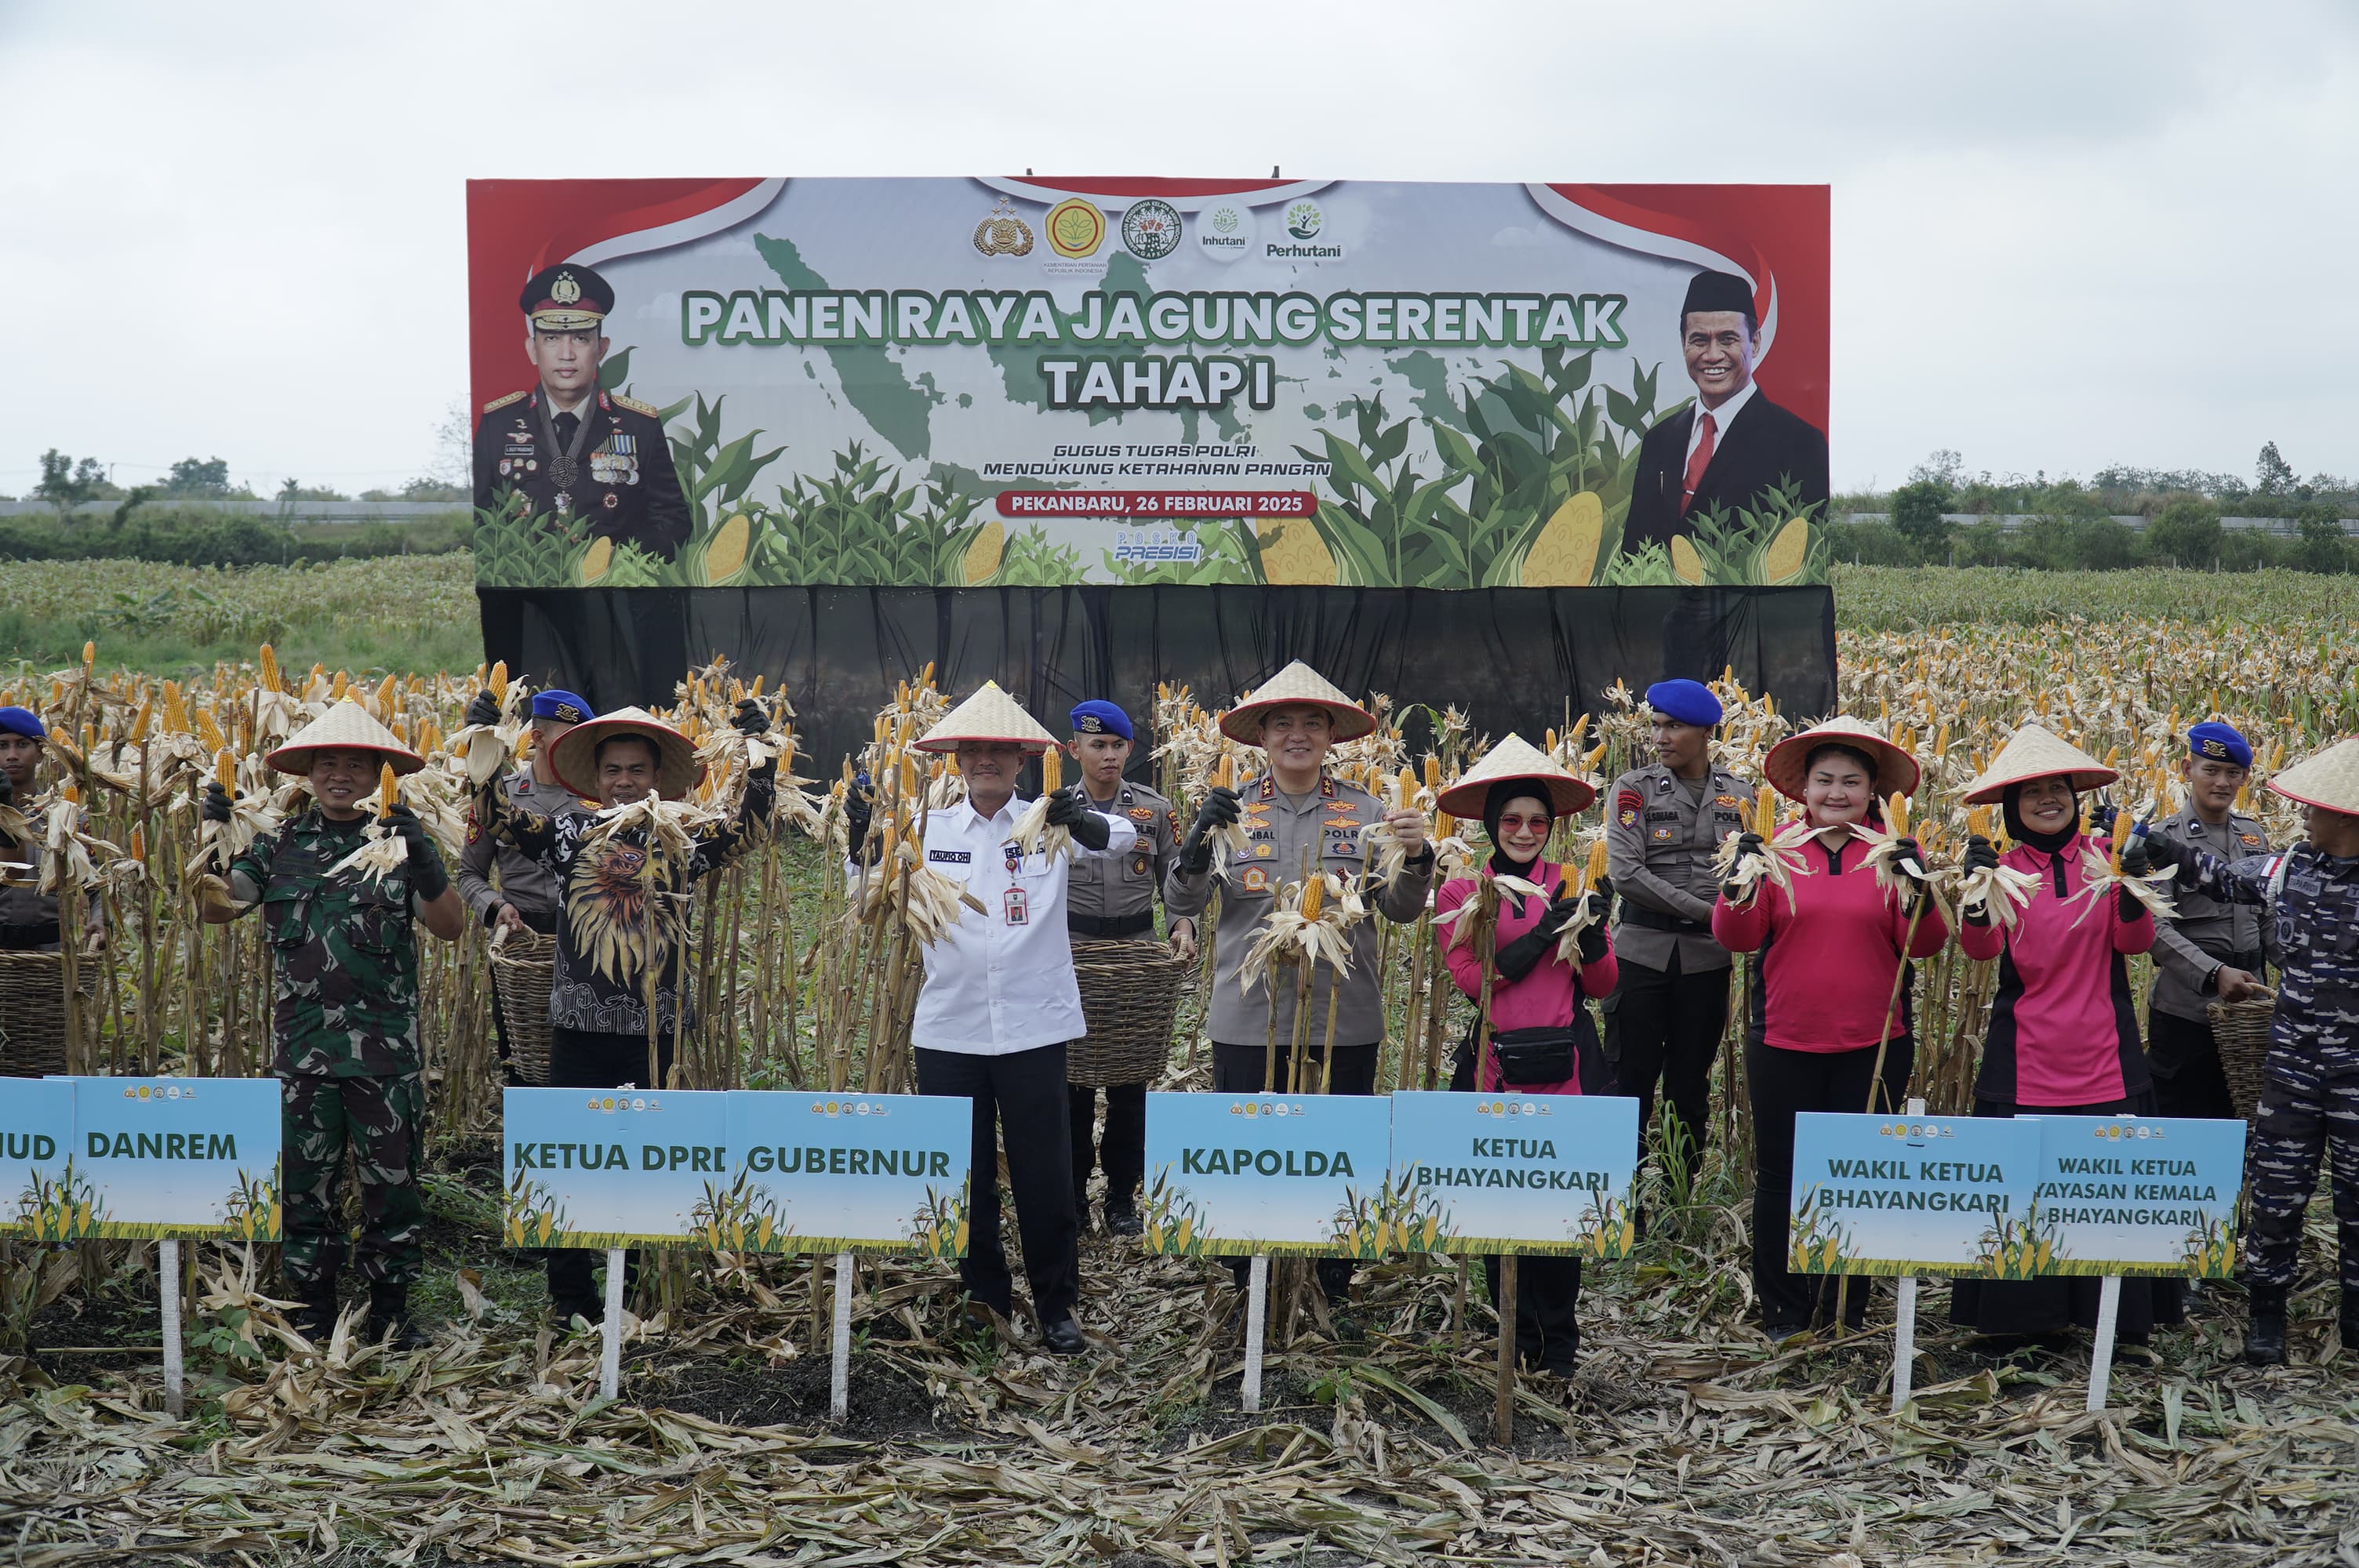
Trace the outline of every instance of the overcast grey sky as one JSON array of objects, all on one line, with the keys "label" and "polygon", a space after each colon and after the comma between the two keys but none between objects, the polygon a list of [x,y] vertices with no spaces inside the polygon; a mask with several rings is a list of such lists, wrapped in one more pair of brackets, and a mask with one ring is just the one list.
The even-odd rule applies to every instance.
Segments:
[{"label": "overcast grey sky", "polygon": [[1092,173],[1516,180],[1825,181],[1833,185],[1832,470],[1838,489],[1894,482],[1934,448],[1957,448],[1973,470],[2089,473],[2112,462],[2250,472],[2269,438],[2302,473],[2359,471],[2352,281],[2359,211],[2359,8],[2343,0],[2114,4],[1460,4],[859,5],[187,5],[0,1],[0,92],[11,135],[0,168],[0,492],[24,493],[46,447],[107,459],[132,483],[185,455],[222,456],[260,492],[289,475],[350,491],[398,482],[435,461],[435,427],[465,393],[463,181],[471,177]]}]

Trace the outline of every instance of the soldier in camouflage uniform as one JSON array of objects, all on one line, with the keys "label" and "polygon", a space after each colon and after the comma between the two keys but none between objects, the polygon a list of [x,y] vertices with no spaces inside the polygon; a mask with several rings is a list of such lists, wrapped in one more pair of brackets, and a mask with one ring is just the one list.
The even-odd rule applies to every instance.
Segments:
[{"label": "soldier in camouflage uniform", "polygon": [[[313,1338],[332,1329],[340,1309],[338,1275],[343,1261],[342,1167],[347,1143],[353,1148],[364,1217],[355,1263],[370,1287],[369,1329],[406,1349],[424,1343],[408,1317],[408,1291],[422,1265],[422,1204],[417,1179],[425,1109],[414,922],[447,941],[461,935],[465,914],[435,847],[414,813],[397,806],[389,820],[407,851],[401,868],[375,879],[340,865],[361,846],[383,764],[408,773],[423,762],[348,698],[267,757],[273,768],[307,778],[314,803],[239,852],[208,890],[203,918],[223,924],[257,906],[263,909],[274,972],[274,1070],[282,1081],[284,1276],[303,1304],[297,1325]],[[206,821],[226,824],[231,804],[214,784],[203,803]]]},{"label": "soldier in camouflage uniform", "polygon": [[[2268,788],[2304,806],[2305,838],[2286,852],[2227,861],[2159,835],[2135,838],[2155,860],[2178,868],[2178,884],[2205,896],[2264,908],[2264,944],[2282,969],[2249,1168],[2252,1215],[2246,1242],[2250,1316],[2245,1354],[2256,1365],[2281,1365],[2286,1359],[2287,1308],[2308,1204],[2316,1188],[2321,1152],[2330,1158],[2340,1244],[2341,1334],[2345,1347],[2359,1346],[2359,740],[2346,740],[2270,781]],[[2124,869],[2133,870],[2135,857],[2125,847]]]}]

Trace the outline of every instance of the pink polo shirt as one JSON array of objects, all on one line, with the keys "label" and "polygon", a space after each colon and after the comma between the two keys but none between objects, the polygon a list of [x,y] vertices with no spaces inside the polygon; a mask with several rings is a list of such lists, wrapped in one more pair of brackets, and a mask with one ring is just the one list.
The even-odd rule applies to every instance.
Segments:
[{"label": "pink polo shirt", "polygon": [[[1609,939],[1605,955],[1576,970],[1551,951],[1518,982],[1493,973],[1489,1017],[1494,1033],[1523,1028],[1571,1026],[1584,998],[1609,996],[1618,981],[1618,965]],[[1503,896],[1494,947],[1503,946],[1533,929],[1547,912],[1549,903],[1539,898]],[[1471,999],[1481,996],[1482,968],[1473,939],[1451,946],[1452,931],[1437,931],[1446,965],[1459,989]],[[1473,878],[1458,878],[1444,884],[1436,896],[1436,914],[1448,914],[1473,894],[1477,884]],[[1541,860],[1523,879],[1551,891],[1565,874],[1562,867]],[[1578,1095],[1581,1091],[1577,1076],[1557,1085],[1517,1085],[1518,1093]],[[1478,1087],[1488,1093],[1502,1085],[1494,1061]]]}]

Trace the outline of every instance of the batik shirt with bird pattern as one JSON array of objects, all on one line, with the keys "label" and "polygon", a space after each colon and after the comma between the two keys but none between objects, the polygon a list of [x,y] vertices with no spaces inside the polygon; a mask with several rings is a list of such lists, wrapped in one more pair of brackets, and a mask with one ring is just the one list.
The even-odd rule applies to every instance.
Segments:
[{"label": "batik shirt with bird pattern", "polygon": [[[732,825],[708,824],[693,831],[693,849],[684,862],[658,867],[654,880],[648,880],[644,832],[622,832],[595,846],[589,841],[603,814],[549,815],[520,808],[503,792],[487,791],[478,797],[477,814],[489,814],[484,831],[543,863],[561,892],[549,1020],[556,1028],[644,1037],[648,1029],[647,968],[651,953],[655,969],[656,1030],[667,1034],[679,1026],[679,993],[693,883],[750,849],[771,813],[776,793],[773,776],[766,770],[751,775],[737,818]],[[651,899],[659,912],[651,934],[646,914]]]}]

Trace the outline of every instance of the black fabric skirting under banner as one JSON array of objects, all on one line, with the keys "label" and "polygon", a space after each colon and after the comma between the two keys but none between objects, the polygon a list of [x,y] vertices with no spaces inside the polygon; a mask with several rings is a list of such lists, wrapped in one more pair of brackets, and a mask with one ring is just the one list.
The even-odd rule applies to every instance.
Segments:
[{"label": "black fabric skirting under banner", "polygon": [[1094,697],[1118,701],[1143,725],[1158,682],[1185,683],[1206,708],[1217,708],[1299,657],[1353,695],[1382,691],[1406,705],[1459,706],[1489,735],[1516,730],[1533,740],[1591,706],[1618,678],[1636,691],[1667,676],[1717,677],[1724,668],[1798,715],[1830,712],[1836,696],[1833,600],[1831,587],[1401,589],[1301,587],[1132,587],[1091,584],[1039,589],[799,588],[478,590],[486,654],[532,682],[576,690],[599,709],[670,702],[684,670],[720,655],[791,697],[808,774],[823,777],[871,737],[874,712],[929,662],[943,690],[960,696],[994,678],[1057,731],[1071,704]]}]

